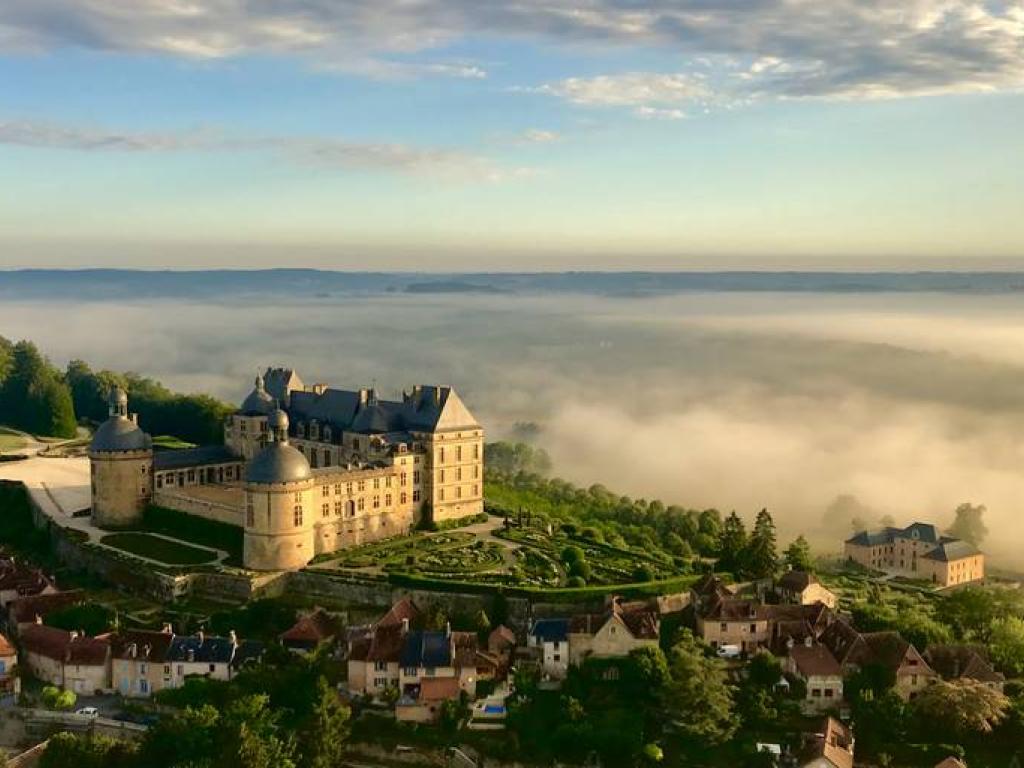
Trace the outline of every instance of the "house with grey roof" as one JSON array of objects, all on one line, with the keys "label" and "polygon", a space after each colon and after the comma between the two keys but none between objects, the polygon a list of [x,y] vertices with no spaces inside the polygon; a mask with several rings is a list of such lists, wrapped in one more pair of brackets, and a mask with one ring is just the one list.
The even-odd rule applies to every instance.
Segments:
[{"label": "house with grey roof", "polygon": [[952,587],[982,580],[985,575],[985,556],[978,548],[968,542],[940,534],[936,527],[928,523],[916,522],[904,528],[887,527],[877,531],[860,531],[844,542],[844,553],[847,560],[873,570],[930,582],[940,588]]}]

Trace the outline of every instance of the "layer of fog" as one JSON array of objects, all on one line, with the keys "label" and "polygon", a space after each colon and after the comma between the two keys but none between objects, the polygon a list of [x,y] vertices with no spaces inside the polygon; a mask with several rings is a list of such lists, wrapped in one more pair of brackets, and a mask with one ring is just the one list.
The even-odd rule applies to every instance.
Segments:
[{"label": "layer of fog", "polygon": [[993,535],[985,548],[1004,561],[1019,559],[1024,530],[1017,522],[1017,505],[1024,483],[1024,300],[1008,296],[899,296],[698,294],[648,300],[563,297],[384,296],[328,300],[292,296],[258,304],[227,298],[221,305],[154,302],[78,303],[5,302],[0,308],[0,336],[35,339],[59,365],[78,356],[97,366],[137,370],[186,391],[208,391],[236,402],[246,394],[257,367],[273,364],[294,366],[307,382],[325,381],[341,387],[375,384],[386,397],[417,381],[454,383],[494,436],[509,434],[517,422],[537,422],[560,475],[583,484],[598,482],[624,493],[697,507],[735,508],[749,518],[763,505],[773,510],[784,538],[802,531],[834,549],[849,531],[849,511],[826,513],[837,496],[849,494],[879,515],[947,522],[958,502],[986,503]]}]

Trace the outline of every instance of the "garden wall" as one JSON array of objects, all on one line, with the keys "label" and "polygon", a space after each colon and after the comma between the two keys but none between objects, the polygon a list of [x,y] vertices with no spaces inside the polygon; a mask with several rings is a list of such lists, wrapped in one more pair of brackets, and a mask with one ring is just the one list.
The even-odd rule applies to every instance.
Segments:
[{"label": "garden wall", "polygon": [[202,499],[161,489],[154,492],[152,502],[155,505],[223,523],[239,526],[242,516],[242,510],[235,506]]}]

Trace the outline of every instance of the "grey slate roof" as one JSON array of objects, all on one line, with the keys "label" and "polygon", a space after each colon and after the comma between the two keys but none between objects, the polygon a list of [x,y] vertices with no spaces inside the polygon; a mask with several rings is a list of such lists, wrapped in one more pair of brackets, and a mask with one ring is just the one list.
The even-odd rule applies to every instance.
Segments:
[{"label": "grey slate roof", "polygon": [[152,444],[150,436],[144,432],[132,420],[120,415],[114,415],[109,418],[95,431],[89,450],[96,452],[113,452],[143,450],[151,448]]},{"label": "grey slate roof", "polygon": [[452,666],[451,637],[445,631],[413,631],[408,634],[403,645],[400,663],[402,667],[441,667]]},{"label": "grey slate roof", "polygon": [[859,532],[846,541],[848,543],[863,546],[874,546],[891,543],[894,537],[901,529],[888,527],[878,531],[863,531]]},{"label": "grey slate roof", "polygon": [[205,636],[201,639],[195,635],[175,636],[172,640],[168,649],[166,659],[170,662],[229,663],[234,659],[236,648],[229,638],[213,636]]},{"label": "grey slate roof", "polygon": [[267,415],[277,408],[276,399],[259,384],[250,392],[242,403],[239,411],[244,415]]},{"label": "grey slate roof", "polygon": [[328,424],[338,430],[368,434],[401,433],[412,431],[433,431],[438,429],[471,428],[479,427],[450,386],[422,386],[405,395],[402,401],[380,400],[373,396],[365,403],[361,403],[360,392],[327,388],[321,394],[305,391],[292,391],[287,411],[293,422],[315,420],[322,424]]},{"label": "grey slate roof", "polygon": [[164,450],[159,450],[154,453],[153,462],[155,471],[168,470],[231,462],[240,460],[225,445],[214,445],[186,449]]},{"label": "grey slate roof", "polygon": [[563,642],[567,640],[570,623],[569,619],[540,619],[535,622],[530,632],[531,636],[536,638],[542,642]]},{"label": "grey slate roof", "polygon": [[295,448],[285,443],[272,442],[260,451],[246,466],[245,477],[246,482],[268,484],[296,482],[312,478],[312,471],[306,457]]},{"label": "grey slate roof", "polygon": [[949,562],[981,554],[980,550],[968,542],[960,540],[951,540],[941,542],[937,547],[924,555],[925,558],[942,562]]}]

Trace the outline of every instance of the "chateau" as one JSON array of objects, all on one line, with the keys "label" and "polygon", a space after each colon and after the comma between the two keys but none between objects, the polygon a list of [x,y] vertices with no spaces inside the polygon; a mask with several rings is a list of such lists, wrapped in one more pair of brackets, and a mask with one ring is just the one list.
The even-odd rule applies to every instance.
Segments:
[{"label": "chateau", "polygon": [[916,522],[905,528],[888,527],[878,531],[862,531],[845,541],[844,549],[847,559],[868,568],[902,576],[929,581],[942,587],[949,587],[982,580],[985,574],[985,556],[971,543],[940,534],[933,524]]},{"label": "chateau", "polygon": [[421,522],[436,523],[482,513],[483,429],[450,386],[415,386],[397,401],[381,400],[374,389],[336,390],[321,384],[306,386],[293,370],[275,368],[256,378],[255,385],[238,410],[226,418],[223,445],[176,450],[154,450],[152,441],[129,412],[126,392],[116,388],[110,394],[110,417],[96,431],[90,449],[93,523],[100,527],[120,527],[137,523],[149,503],[240,526],[244,529],[244,567],[256,570],[301,569],[316,555],[408,532]]}]

